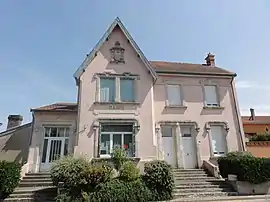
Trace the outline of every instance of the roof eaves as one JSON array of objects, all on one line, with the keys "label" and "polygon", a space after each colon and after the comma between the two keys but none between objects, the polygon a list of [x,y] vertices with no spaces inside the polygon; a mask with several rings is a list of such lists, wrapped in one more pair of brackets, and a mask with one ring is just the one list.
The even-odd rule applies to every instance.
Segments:
[{"label": "roof eaves", "polygon": [[152,67],[149,62],[144,55],[127,30],[119,18],[120,17],[117,17],[110,26],[105,33],[101,38],[96,45],[92,50],[87,56],[80,66],[73,75],[75,79],[77,84],[78,84],[79,80],[80,77],[87,67],[92,61],[94,58],[96,53],[100,48],[103,44],[108,36],[110,35],[114,28],[118,25],[125,35],[130,42],[133,47],[144,63],[150,72],[152,76],[153,76],[155,80],[157,77],[156,73]]},{"label": "roof eaves", "polygon": [[3,136],[9,134],[9,133],[15,131],[13,130],[17,130],[17,129],[26,127],[31,126],[32,122],[28,123],[12,128],[11,128],[2,132],[0,132],[0,136]]},{"label": "roof eaves", "polygon": [[189,72],[173,71],[168,71],[160,70],[156,70],[156,73],[159,74],[168,74],[183,75],[198,75],[213,76],[226,76],[235,77],[238,75],[235,73],[211,73],[195,72]]}]

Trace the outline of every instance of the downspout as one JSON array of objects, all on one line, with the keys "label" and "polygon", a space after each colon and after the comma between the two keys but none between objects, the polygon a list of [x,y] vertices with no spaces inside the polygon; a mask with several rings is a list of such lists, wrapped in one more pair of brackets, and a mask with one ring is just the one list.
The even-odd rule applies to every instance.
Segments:
[{"label": "downspout", "polygon": [[241,143],[242,149],[242,151],[245,151],[245,147],[243,137],[242,130],[241,132],[242,123],[240,121],[241,117],[240,112],[237,106],[238,100],[236,98],[235,90],[233,80],[234,82],[234,76],[231,81],[232,97],[233,95],[234,106],[237,116],[238,129],[239,129]]}]

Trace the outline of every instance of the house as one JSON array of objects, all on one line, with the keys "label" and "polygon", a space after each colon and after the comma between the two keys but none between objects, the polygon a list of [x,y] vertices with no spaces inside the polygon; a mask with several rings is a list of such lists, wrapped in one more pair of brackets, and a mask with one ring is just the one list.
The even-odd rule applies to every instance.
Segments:
[{"label": "house", "polygon": [[74,75],[78,90],[77,97],[77,103],[56,103],[31,109],[33,115],[32,130],[32,136],[26,168],[30,172],[37,172],[49,170],[53,161],[59,157],[69,154],[76,156],[84,155],[90,158],[108,158],[115,146],[122,146],[129,157],[140,157],[140,165],[152,159],[164,159],[174,167],[185,168],[196,168],[201,166],[203,161],[223,155],[230,151],[240,151],[245,150],[244,137],[241,118],[238,105],[234,81],[236,74],[215,66],[215,55],[208,53],[205,64],[192,64],[175,62],[153,61],[148,61],[119,18],[116,18],[100,40],[78,68]]},{"label": "house", "polygon": [[269,158],[270,156],[270,142],[268,141],[250,141],[250,138],[259,135],[270,134],[270,116],[255,116],[255,111],[252,107],[250,110],[250,116],[242,116],[243,127],[246,139],[246,148],[253,156],[260,157],[265,157]]},{"label": "house", "polygon": [[246,138],[249,138],[253,136],[266,133],[270,133],[270,116],[255,116],[255,111],[252,107],[250,110],[250,116],[242,116],[243,127]]}]

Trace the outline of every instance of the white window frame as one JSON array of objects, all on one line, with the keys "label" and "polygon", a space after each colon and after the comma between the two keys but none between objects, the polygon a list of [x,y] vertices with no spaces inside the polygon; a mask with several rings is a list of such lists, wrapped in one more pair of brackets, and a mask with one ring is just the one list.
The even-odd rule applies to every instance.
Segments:
[{"label": "white window frame", "polygon": [[[228,144],[226,136],[225,129],[223,125],[211,124],[213,125],[210,125],[209,137],[210,143],[211,156],[215,157],[219,157],[224,156],[228,153]],[[219,150],[217,154],[215,154],[213,146],[213,142],[212,129],[214,127],[220,127],[221,135],[224,141],[224,144],[225,150],[223,154],[219,153],[221,152]]]},{"label": "white window frame", "polygon": [[[99,102],[106,103],[137,103],[138,101],[138,80],[140,79],[138,75],[125,76],[123,73],[123,75],[113,74],[108,76],[107,74],[97,74],[93,77],[96,78],[96,87],[95,100],[98,104]],[[115,79],[115,100],[113,101],[106,102],[101,101],[100,96],[101,96],[100,91],[101,91],[100,82],[101,79],[105,79],[107,78],[111,78]],[[120,92],[121,94],[121,89],[120,80],[121,78],[134,80],[133,81],[134,95],[134,101],[128,102],[125,101],[121,101],[121,97]]]},{"label": "white window frame", "polygon": [[[181,84],[178,84],[168,83],[165,85],[166,91],[166,106],[170,107],[177,106],[183,106],[183,88]],[[179,101],[181,103],[177,104],[171,104],[169,98],[169,86],[177,86],[179,89],[179,96],[180,94]]]},{"label": "white window frame", "polygon": [[[99,155],[100,153],[99,157],[102,158],[111,158],[111,154],[113,151],[113,135],[116,134],[121,134],[121,141],[122,143],[121,148],[123,148],[124,139],[124,135],[127,135],[125,134],[130,135],[131,133],[132,137],[134,135],[133,132],[101,132],[100,134],[99,149]],[[110,154],[100,154],[101,137],[101,136],[102,135],[110,135]],[[132,143],[135,144],[135,142]],[[135,152],[134,150],[133,153]]]},{"label": "white window frame", "polygon": [[[203,87],[204,103],[204,106],[207,107],[220,107],[220,102],[219,98],[218,87],[217,85],[209,84],[204,84]],[[208,103],[206,95],[207,94],[206,90],[206,86],[211,86],[215,88],[215,91],[216,103]]]}]

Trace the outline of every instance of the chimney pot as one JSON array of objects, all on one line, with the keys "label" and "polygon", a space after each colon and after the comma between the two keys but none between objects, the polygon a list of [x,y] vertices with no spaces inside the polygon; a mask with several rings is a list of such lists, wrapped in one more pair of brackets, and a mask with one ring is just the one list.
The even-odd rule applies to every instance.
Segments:
[{"label": "chimney pot", "polygon": [[215,66],[215,55],[210,53],[209,52],[205,59],[207,66]]},{"label": "chimney pot", "polygon": [[255,118],[255,110],[252,108],[250,108],[250,112],[251,116],[250,116],[249,120],[254,120]]},{"label": "chimney pot", "polygon": [[12,128],[20,126],[22,124],[23,118],[21,115],[9,115],[8,118],[7,130]]}]

